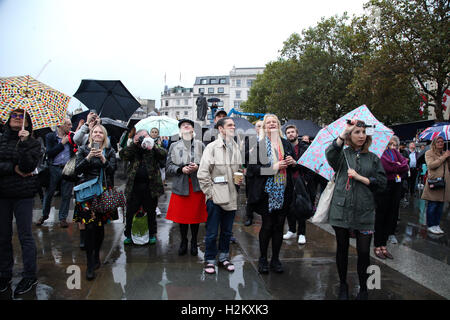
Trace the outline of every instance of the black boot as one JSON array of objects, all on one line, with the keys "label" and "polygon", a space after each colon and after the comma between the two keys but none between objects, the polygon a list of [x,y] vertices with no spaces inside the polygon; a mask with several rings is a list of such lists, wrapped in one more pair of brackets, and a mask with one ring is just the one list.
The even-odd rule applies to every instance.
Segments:
[{"label": "black boot", "polygon": [[281,262],[280,263],[279,259],[272,259],[270,265],[270,269],[277,273],[283,273],[284,271]]},{"label": "black boot", "polygon": [[85,239],[86,231],[84,230],[80,230],[80,248],[81,250],[85,250]]},{"label": "black boot", "polygon": [[87,254],[87,264],[86,279],[89,281],[93,280],[95,277],[95,273],[94,271],[95,267],[95,263],[94,252],[90,253],[92,254]]},{"label": "black boot", "polygon": [[94,270],[96,270],[100,268],[101,264],[100,259],[99,252],[95,252],[94,259]]},{"label": "black boot", "polygon": [[267,259],[264,257],[260,257],[262,258],[259,258],[258,268],[258,272],[262,274],[268,274],[269,272],[269,265]]},{"label": "black boot", "polygon": [[181,256],[186,254],[187,252],[188,243],[187,239],[183,239],[181,243],[178,251],[178,255]]},{"label": "black boot", "polygon": [[348,285],[345,283],[341,283],[340,287],[339,292],[338,300],[349,300]]},{"label": "black boot", "polygon": [[191,255],[193,256],[197,256],[198,254],[198,250],[197,241],[192,241],[191,239]]},{"label": "black boot", "polygon": [[356,298],[356,300],[368,300],[368,291],[366,290],[360,290]]}]

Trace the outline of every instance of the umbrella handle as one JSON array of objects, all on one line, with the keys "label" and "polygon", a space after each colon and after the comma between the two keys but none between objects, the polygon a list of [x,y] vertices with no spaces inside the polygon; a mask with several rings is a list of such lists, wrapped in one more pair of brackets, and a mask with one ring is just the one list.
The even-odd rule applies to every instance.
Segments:
[{"label": "umbrella handle", "polygon": [[26,117],[26,109],[24,109],[24,116],[22,126],[22,130],[24,130],[24,126]]}]

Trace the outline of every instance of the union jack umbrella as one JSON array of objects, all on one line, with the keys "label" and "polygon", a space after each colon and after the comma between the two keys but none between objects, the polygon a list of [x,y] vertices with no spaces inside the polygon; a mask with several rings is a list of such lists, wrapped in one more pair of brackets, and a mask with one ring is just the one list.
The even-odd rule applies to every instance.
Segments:
[{"label": "union jack umbrella", "polygon": [[445,140],[450,140],[450,124],[448,123],[437,123],[430,127],[429,127],[419,134],[419,140],[427,140],[431,141],[435,138],[437,137],[441,137]]},{"label": "union jack umbrella", "polygon": [[0,118],[3,123],[6,123],[11,112],[16,109],[23,109],[30,115],[32,122],[33,130],[59,125],[63,123],[65,118],[67,109],[70,99],[70,97],[46,85],[27,75],[28,76],[10,77],[6,77],[0,78]]}]

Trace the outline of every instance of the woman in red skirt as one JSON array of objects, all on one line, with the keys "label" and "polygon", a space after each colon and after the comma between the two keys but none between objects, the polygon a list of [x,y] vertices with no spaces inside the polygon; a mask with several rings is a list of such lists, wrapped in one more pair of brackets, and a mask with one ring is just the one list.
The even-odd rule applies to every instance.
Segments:
[{"label": "woman in red skirt", "polygon": [[206,202],[205,196],[201,190],[197,178],[197,172],[204,146],[202,142],[198,140],[194,140],[194,122],[188,119],[181,119],[178,125],[180,129],[180,140],[170,146],[169,152],[166,165],[166,175],[173,178],[172,189],[172,193],[166,217],[167,219],[180,224],[181,242],[178,254],[183,255],[187,253],[187,249],[188,241],[187,237],[189,225],[191,230],[191,253],[194,257],[198,254],[197,237],[200,223],[206,222],[207,218]]}]

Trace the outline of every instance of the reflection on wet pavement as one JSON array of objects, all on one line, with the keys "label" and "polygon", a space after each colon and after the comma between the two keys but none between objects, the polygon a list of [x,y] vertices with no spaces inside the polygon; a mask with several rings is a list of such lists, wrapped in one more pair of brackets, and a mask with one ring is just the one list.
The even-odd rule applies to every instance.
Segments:
[{"label": "reflection on wet pavement", "polygon": [[[280,257],[285,270],[283,274],[260,275],[257,271],[259,252],[258,234],[260,227],[260,218],[256,214],[254,224],[249,227],[243,226],[245,195],[241,191],[240,204],[233,231],[238,243],[230,245],[231,260],[235,266],[234,274],[218,268],[215,275],[204,274],[203,267],[205,226],[201,223],[198,238],[199,254],[195,258],[189,254],[180,257],[177,253],[180,241],[178,224],[164,219],[170,197],[170,187],[160,199],[159,207],[164,214],[157,219],[158,226],[157,241],[156,245],[124,246],[123,217],[105,227],[105,238],[101,253],[102,266],[96,273],[96,279],[90,282],[85,279],[86,265],[85,252],[79,249],[79,231],[77,225],[71,223],[68,229],[61,229],[57,223],[57,212],[52,208],[49,220],[41,227],[33,227],[38,253],[38,272],[39,282],[35,289],[19,298],[25,300],[72,299],[127,299],[172,300],[176,299],[199,300],[249,300],[284,299],[289,300],[336,299],[339,283],[335,262],[336,246],[334,236],[315,225],[307,222],[307,245],[299,246],[295,239],[284,241]],[[448,235],[434,240],[423,225],[425,217],[425,205],[423,201],[416,199],[406,208],[401,209],[398,238],[401,245],[427,255],[449,265]],[[380,266],[382,278],[382,289],[370,291],[370,299],[443,299],[439,295],[373,258],[372,263]],[[356,270],[356,251],[352,246],[349,251],[348,280],[351,296],[356,296],[358,289],[358,276]],[[69,289],[67,285],[67,268],[72,265],[79,266],[81,271],[81,289]],[[21,252],[18,240],[15,236],[13,240],[15,262],[13,288],[20,282]],[[41,206],[37,200],[33,214],[34,222],[41,216]],[[450,230],[448,222],[448,209],[442,218],[444,230]],[[0,295],[0,299],[11,299],[11,289]]]}]

